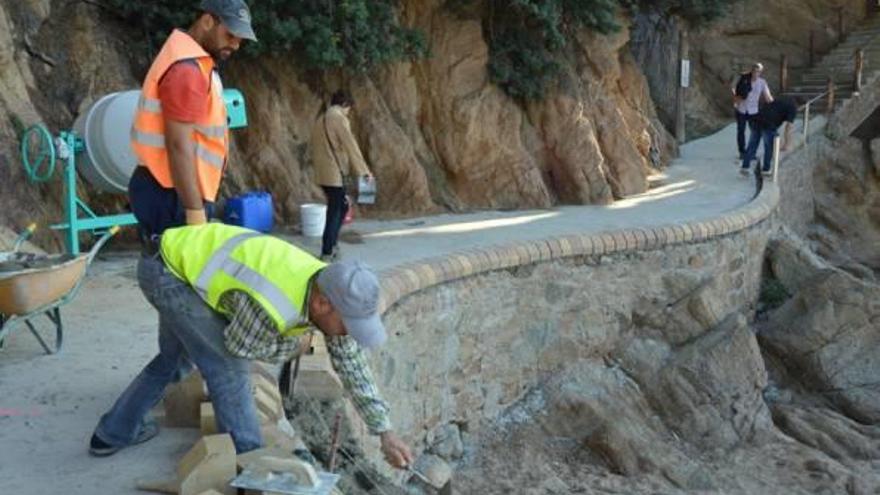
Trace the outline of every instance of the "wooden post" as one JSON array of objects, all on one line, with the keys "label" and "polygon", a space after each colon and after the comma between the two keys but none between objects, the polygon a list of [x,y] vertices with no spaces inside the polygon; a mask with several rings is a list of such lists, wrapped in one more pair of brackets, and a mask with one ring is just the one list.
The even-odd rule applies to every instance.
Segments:
[{"label": "wooden post", "polygon": [[773,157],[771,178],[774,182],[777,180],[781,151],[781,142],[782,138],[780,136],[776,136],[773,143]]},{"label": "wooden post", "polygon": [[856,49],[855,59],[854,74],[854,81],[853,90],[855,94],[859,94],[862,84],[862,79],[864,64],[864,49]]},{"label": "wooden post", "polygon": [[788,90],[788,57],[784,53],[781,57],[780,70],[780,82],[779,82],[782,94]]},{"label": "wooden post", "polygon": [[815,31],[811,30],[809,38],[809,66],[813,68],[815,61]]},{"label": "wooden post", "polygon": [[829,118],[832,114],[834,109],[835,99],[835,85],[833,79],[829,77],[828,80],[828,87],[827,106],[826,113]]},{"label": "wooden post", "polygon": [[677,81],[676,118],[675,134],[677,142],[680,144],[684,143],[686,139],[686,126],[685,111],[686,93],[684,72],[688,57],[688,40],[686,31],[683,28],[680,32],[679,43],[679,55],[678,60],[679,64],[679,81]]},{"label": "wooden post", "polygon": [[811,104],[812,103],[808,102],[805,107],[804,114],[803,133],[804,143],[808,143],[810,116]]}]

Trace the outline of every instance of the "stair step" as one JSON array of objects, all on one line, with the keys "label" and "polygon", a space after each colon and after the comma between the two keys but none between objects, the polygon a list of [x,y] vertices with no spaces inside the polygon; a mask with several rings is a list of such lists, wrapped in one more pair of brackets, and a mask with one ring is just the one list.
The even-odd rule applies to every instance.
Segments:
[{"label": "stair step", "polygon": [[[827,90],[827,86],[794,86],[790,87],[788,91],[794,92],[807,93],[811,93],[819,94],[824,92]],[[850,90],[852,86],[852,81],[848,84],[844,84],[836,85],[835,90],[841,92]]]},{"label": "stair step", "polygon": [[[814,86],[821,85],[827,85],[828,79],[833,74],[825,73],[824,74],[804,75],[797,80],[797,84]],[[844,84],[853,81],[853,75],[851,71],[844,74],[836,73],[831,77],[835,84]],[[863,78],[876,72],[876,70],[866,70],[863,73]]]},{"label": "stair step", "polygon": [[[856,57],[855,52],[837,55],[828,55],[824,57],[819,61],[820,65],[826,63],[846,61],[854,61]],[[866,51],[864,54],[866,58],[871,58],[880,54],[880,46],[879,48],[870,51]]]}]

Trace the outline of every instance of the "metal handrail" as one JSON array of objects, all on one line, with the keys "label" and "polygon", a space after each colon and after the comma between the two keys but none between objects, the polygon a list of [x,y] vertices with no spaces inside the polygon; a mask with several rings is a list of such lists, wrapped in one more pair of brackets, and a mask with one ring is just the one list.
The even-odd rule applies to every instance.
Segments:
[{"label": "metal handrail", "polygon": [[804,109],[804,115],[803,134],[805,144],[808,140],[808,136],[810,117],[810,109],[812,104],[821,99],[829,95],[831,91],[829,89],[823,93],[811,99],[797,109],[799,110]]}]

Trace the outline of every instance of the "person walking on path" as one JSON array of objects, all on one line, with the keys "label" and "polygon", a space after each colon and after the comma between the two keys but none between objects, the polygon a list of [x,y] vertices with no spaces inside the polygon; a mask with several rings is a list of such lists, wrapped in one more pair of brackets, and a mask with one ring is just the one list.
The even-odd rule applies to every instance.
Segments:
[{"label": "person walking on path", "polygon": [[[155,306],[172,304],[176,295],[160,289],[168,284],[161,261],[157,257],[160,236],[166,229],[187,224],[196,225],[205,223],[210,215],[226,164],[229,141],[226,110],[222,95],[222,84],[216,70],[216,64],[230,57],[240,46],[243,40],[257,40],[251,25],[250,11],[243,0],[203,0],[189,29],[173,31],[154,60],[145,78],[131,131],[131,145],[139,163],[129,182],[129,203],[137,220],[142,252],[136,269],[140,289]],[[111,453],[123,446],[148,440],[158,433],[157,425],[137,419],[127,431],[106,429],[91,438],[90,451],[97,455]],[[160,348],[169,344],[166,335],[173,331],[175,319],[160,314],[159,322]]]},{"label": "person walking on path", "polygon": [[761,103],[769,103],[774,100],[766,81],[762,76],[764,66],[760,63],[755,63],[752,67],[751,71],[740,74],[732,88],[737,126],[737,136],[738,158],[742,159],[746,150],[746,143],[745,132],[747,125],[750,130],[750,136],[757,132],[754,123],[754,118],[759,112]]},{"label": "person walking on path", "polygon": [[405,467],[414,461],[409,447],[392,432],[388,405],[381,397],[362,350],[376,348],[386,340],[386,331],[378,313],[380,286],[374,271],[361,262],[348,260],[328,265],[283,240],[240,227],[216,223],[167,229],[161,238],[156,277],[144,293],[160,314],[159,353],[139,374],[100,421],[92,438],[91,454],[98,456],[108,456],[127,446],[144,441],[145,433],[158,431],[154,421],[145,418],[162,397],[166,386],[177,378],[187,360],[195,363],[204,378],[215,410],[218,431],[230,434],[239,454],[262,447],[259,418],[250,387],[251,360],[280,361],[299,355],[307,346],[310,333],[317,330],[324,334],[331,363],[371,434],[379,435],[386,460],[394,467]]},{"label": "person walking on path", "polygon": [[372,181],[373,175],[366,163],[351,129],[349,117],[354,105],[351,95],[344,91],[338,91],[332,95],[329,108],[314,123],[311,134],[311,150],[316,182],[324,191],[327,201],[327,209],[325,225],[322,239],[321,260],[336,260],[339,255],[337,244],[338,238],[349,204],[346,196],[345,181],[347,177],[361,177]]},{"label": "person walking on path", "polygon": [[755,159],[759,143],[763,140],[764,157],[762,171],[765,175],[770,173],[773,157],[774,141],[778,134],[778,129],[782,124],[786,123],[781,151],[788,151],[790,148],[794,121],[797,113],[797,108],[794,102],[789,98],[781,98],[764,106],[755,118],[756,131],[751,134],[747,150],[742,162],[741,171],[742,175],[748,175],[751,161]]}]

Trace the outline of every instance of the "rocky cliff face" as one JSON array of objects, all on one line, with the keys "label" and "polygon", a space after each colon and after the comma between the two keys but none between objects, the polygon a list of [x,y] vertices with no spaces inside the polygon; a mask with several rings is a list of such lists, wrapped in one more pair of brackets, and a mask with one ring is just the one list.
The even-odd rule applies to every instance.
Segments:
[{"label": "rocky cliff face", "polygon": [[[769,2],[757,0],[743,0],[734,4],[729,15],[703,28],[690,28],[673,19],[662,18],[655,14],[645,13],[635,16],[631,48],[646,76],[661,119],[668,129],[674,129],[675,94],[679,79],[677,66],[679,35],[682,28],[688,31],[692,79],[686,102],[686,115],[688,138],[704,135],[717,129],[732,119],[730,84],[737,73],[748,69],[753,62],[760,61],[765,65],[765,76],[774,94],[779,93],[780,62],[783,54],[788,55],[791,83],[809,64],[809,33],[813,31],[816,52],[820,55],[830,50],[838,40],[838,6],[842,3],[835,0],[784,0]],[[847,2],[842,9],[844,33],[865,17],[865,2]]]},{"label": "rocky cliff face", "polygon": [[[644,79],[628,49],[628,31],[605,38],[582,32],[566,65],[566,84],[543,101],[525,104],[509,98],[489,81],[487,69],[488,51],[480,18],[463,18],[446,10],[442,1],[404,1],[401,14],[404,24],[422,29],[427,35],[432,56],[418,62],[394,64],[368,76],[342,77],[337,74],[307,75],[287,57],[267,57],[256,60],[233,59],[225,70],[225,85],[241,89],[247,97],[250,128],[236,132],[230,171],[224,186],[226,194],[259,187],[273,192],[282,224],[295,222],[298,204],[321,198],[320,190],[312,184],[307,142],[311,125],[327,95],[341,86],[350,89],[358,102],[353,124],[365,154],[380,183],[378,206],[368,213],[388,216],[485,208],[549,207],[561,203],[603,203],[646,190],[649,172],[663,165],[674,151],[667,132],[660,126]],[[18,227],[32,219],[43,221],[60,217],[58,181],[38,187],[27,183],[18,163],[17,136],[20,125],[44,121],[54,130],[68,129],[78,114],[105,93],[137,87],[150,61],[149,53],[131,53],[133,35],[92,3],[2,0],[0,4],[0,104],[3,207],[0,222]],[[90,199],[115,211],[124,207],[124,197],[104,197],[85,187]]]},{"label": "rocky cliff face", "polygon": [[857,274],[880,270],[880,170],[880,141],[876,140],[869,143],[855,138],[846,138],[837,142],[833,152],[827,154],[815,171],[816,222],[812,228],[811,237],[816,241],[817,251],[834,263]]}]

